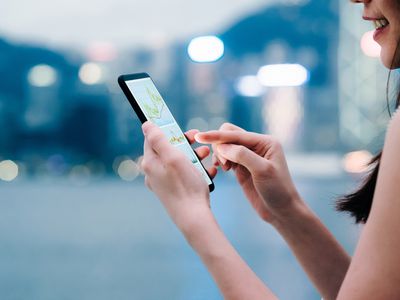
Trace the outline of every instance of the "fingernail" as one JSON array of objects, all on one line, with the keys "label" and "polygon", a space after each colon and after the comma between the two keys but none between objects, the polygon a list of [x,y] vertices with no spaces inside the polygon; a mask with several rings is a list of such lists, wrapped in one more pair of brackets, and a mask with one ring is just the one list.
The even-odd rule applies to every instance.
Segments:
[{"label": "fingernail", "polygon": [[144,135],[147,135],[151,127],[152,127],[152,123],[150,121],[146,121],[143,125],[142,123],[142,130]]},{"label": "fingernail", "polygon": [[196,133],[194,136],[195,141],[197,142],[201,142],[201,135],[200,137],[201,133]]}]

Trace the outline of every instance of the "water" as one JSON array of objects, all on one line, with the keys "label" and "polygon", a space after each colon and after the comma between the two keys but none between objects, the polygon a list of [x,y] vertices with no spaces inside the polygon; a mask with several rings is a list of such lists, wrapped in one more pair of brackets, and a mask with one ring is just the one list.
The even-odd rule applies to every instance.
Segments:
[{"label": "water", "polygon": [[[5,300],[12,299],[144,299],[222,299],[208,272],[169,219],[160,204],[152,194],[148,192],[140,181],[129,183],[108,179],[80,187],[61,181],[27,181],[21,180],[8,184],[0,183],[0,298]],[[321,299],[295,260],[284,242],[270,226],[260,221],[244,198],[233,178],[226,176],[216,180],[216,190],[212,196],[212,206],[220,225],[239,252],[255,271],[281,299]],[[349,252],[353,250],[358,234],[358,228],[352,225],[350,219],[335,213],[332,207],[334,197],[347,190],[352,183],[348,178],[319,179],[310,177],[300,177],[295,180],[302,195],[328,226]]]}]

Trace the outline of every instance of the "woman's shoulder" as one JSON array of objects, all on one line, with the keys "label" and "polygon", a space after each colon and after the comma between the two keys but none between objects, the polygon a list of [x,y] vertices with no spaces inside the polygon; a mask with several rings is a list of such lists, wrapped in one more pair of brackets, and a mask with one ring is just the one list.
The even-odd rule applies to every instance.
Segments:
[{"label": "woman's shoulder", "polygon": [[393,116],[389,124],[385,140],[373,202],[370,214],[361,236],[349,270],[342,287],[339,299],[400,299],[400,257],[397,250],[400,249],[400,218],[398,217],[400,213],[400,160],[399,156],[400,144],[400,113],[397,111]]},{"label": "woman's shoulder", "polygon": [[[391,119],[388,125],[380,165],[379,174],[375,191],[374,204],[372,208],[382,205],[389,209],[385,213],[391,213],[389,202],[392,206],[395,202],[399,204],[398,209],[395,213],[400,213],[400,198],[397,196],[400,195],[400,159],[399,155],[400,151],[400,111],[396,110]],[[389,201],[388,199],[393,197],[395,197]],[[370,214],[374,214],[372,210]]]},{"label": "woman's shoulder", "polygon": [[[400,203],[398,196],[400,193],[400,187],[398,183],[400,182],[400,160],[399,156],[400,144],[400,112],[398,109],[393,115],[388,125],[385,139],[385,143],[383,147],[382,157],[380,162],[380,166],[376,190],[381,190],[381,197],[377,197],[380,199],[386,198],[389,194],[396,195],[396,200],[393,200]],[[398,211],[400,213],[400,205]],[[380,200],[377,199],[379,203]]]}]

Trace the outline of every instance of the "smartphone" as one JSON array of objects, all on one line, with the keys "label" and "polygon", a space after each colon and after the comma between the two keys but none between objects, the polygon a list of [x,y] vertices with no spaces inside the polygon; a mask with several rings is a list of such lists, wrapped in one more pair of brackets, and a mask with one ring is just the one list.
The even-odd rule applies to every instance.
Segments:
[{"label": "smartphone", "polygon": [[150,76],[146,73],[138,73],[136,74],[122,75],[117,79],[120,86],[135,112],[142,123],[150,120],[162,130],[171,144],[185,154],[190,160],[196,168],[200,171],[208,185],[211,193],[214,190],[215,186],[209,174],[202,164],[199,158],[191,146],[188,140],[179,126],[156,87]]}]

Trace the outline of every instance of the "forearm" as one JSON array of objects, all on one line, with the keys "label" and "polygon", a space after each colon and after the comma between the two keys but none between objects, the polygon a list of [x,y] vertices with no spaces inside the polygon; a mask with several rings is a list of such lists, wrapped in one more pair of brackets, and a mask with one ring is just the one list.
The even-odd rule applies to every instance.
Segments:
[{"label": "forearm", "polygon": [[236,299],[241,300],[252,300],[263,299],[261,300],[277,299],[272,293],[241,258],[222,232],[211,213],[204,213],[201,217],[201,226],[187,230],[183,230],[185,236],[191,246],[198,254],[210,272],[223,295],[225,299],[232,300]]},{"label": "forearm", "polygon": [[338,293],[350,263],[350,258],[334,237],[322,223],[319,219],[307,206],[302,200],[296,201],[296,208],[282,218],[277,218],[272,224],[278,231],[286,241],[303,267],[310,278],[325,300],[335,299]]}]

